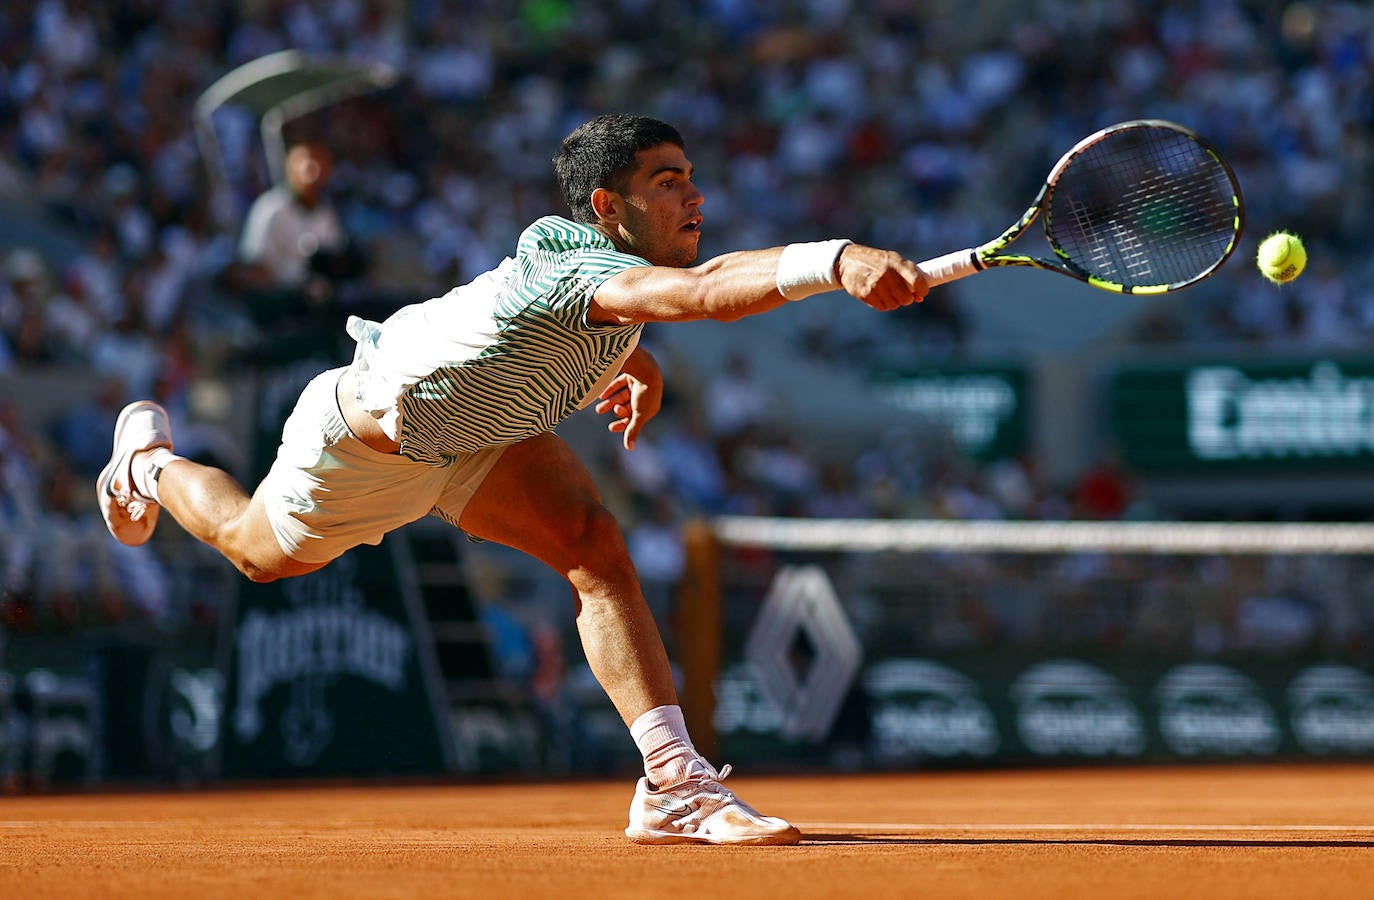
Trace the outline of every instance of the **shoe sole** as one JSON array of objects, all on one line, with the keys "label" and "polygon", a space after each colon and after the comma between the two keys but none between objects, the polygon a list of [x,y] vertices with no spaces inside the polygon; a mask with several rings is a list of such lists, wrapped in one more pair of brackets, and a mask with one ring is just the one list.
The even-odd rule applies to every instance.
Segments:
[{"label": "shoe sole", "polygon": [[[147,531],[141,538],[133,541],[125,541],[116,534],[104,507],[105,498],[111,496],[110,489],[119,459],[113,455],[120,444],[123,431],[134,414],[149,405],[151,401],[139,401],[128,405],[122,409],[116,421],[112,446],[112,459],[102,471],[96,482],[97,499],[107,526],[112,536],[127,546],[140,546],[149,540],[156,526],[160,509],[159,505],[150,502],[141,521],[148,523]],[[150,447],[172,445],[159,443]]]},{"label": "shoe sole", "polygon": [[793,827],[788,830],[774,834],[738,839],[713,839],[709,837],[698,837],[660,831],[626,829],[626,836],[634,843],[644,845],[663,845],[702,844],[720,846],[786,846],[800,843],[802,835],[797,828]]}]

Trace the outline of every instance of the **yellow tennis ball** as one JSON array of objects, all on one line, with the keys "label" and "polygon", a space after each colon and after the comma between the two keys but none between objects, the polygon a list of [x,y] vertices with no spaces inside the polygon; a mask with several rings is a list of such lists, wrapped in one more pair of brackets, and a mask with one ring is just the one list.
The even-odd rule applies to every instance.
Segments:
[{"label": "yellow tennis ball", "polygon": [[1307,261],[1306,250],[1300,238],[1288,232],[1281,231],[1272,234],[1259,244],[1257,256],[1257,265],[1264,277],[1276,284],[1284,284],[1292,281],[1304,272]]}]

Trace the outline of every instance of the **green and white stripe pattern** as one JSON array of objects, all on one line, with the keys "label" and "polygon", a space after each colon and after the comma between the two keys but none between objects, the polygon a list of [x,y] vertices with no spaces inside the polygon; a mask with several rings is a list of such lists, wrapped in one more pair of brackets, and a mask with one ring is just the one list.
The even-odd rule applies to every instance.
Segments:
[{"label": "green and white stripe pattern", "polygon": [[347,330],[359,342],[354,362],[360,400],[401,443],[406,458],[441,466],[457,455],[515,442],[549,430],[591,400],[597,390],[615,374],[636,343],[643,325],[603,326],[587,323],[586,313],[597,286],[621,270],[650,264],[641,258],[618,251],[606,235],[589,226],[551,215],[537,220],[521,235],[514,259],[439,298],[403,308],[380,325],[353,317]]}]

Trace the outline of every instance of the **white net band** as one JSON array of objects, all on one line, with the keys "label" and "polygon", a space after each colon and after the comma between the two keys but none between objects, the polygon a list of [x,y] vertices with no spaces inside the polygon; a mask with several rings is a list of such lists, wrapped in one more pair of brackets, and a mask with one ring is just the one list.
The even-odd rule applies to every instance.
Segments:
[{"label": "white net band", "polygon": [[1199,555],[1216,554],[1374,554],[1374,524],[1336,523],[1027,522],[981,521],[809,519],[723,516],[711,520],[711,530],[723,545],[758,546],[785,550],[870,552],[877,551],[980,551],[1022,553],[1102,552]]}]

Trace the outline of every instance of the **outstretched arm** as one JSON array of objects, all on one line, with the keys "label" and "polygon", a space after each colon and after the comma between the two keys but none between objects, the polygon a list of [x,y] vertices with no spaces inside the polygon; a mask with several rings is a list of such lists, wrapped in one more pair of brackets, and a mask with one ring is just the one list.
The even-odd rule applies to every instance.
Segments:
[{"label": "outstretched arm", "polygon": [[[805,261],[806,249],[821,245],[794,245],[790,247],[728,253],[691,268],[639,267],[623,271],[604,282],[597,290],[588,317],[603,324],[711,320],[730,321],[765,312],[787,303],[778,286],[793,281],[798,257]],[[841,288],[874,309],[890,310],[921,301],[928,287],[916,264],[894,252],[852,243],[842,248],[830,271],[817,273],[810,289],[803,287],[800,295]]]}]

